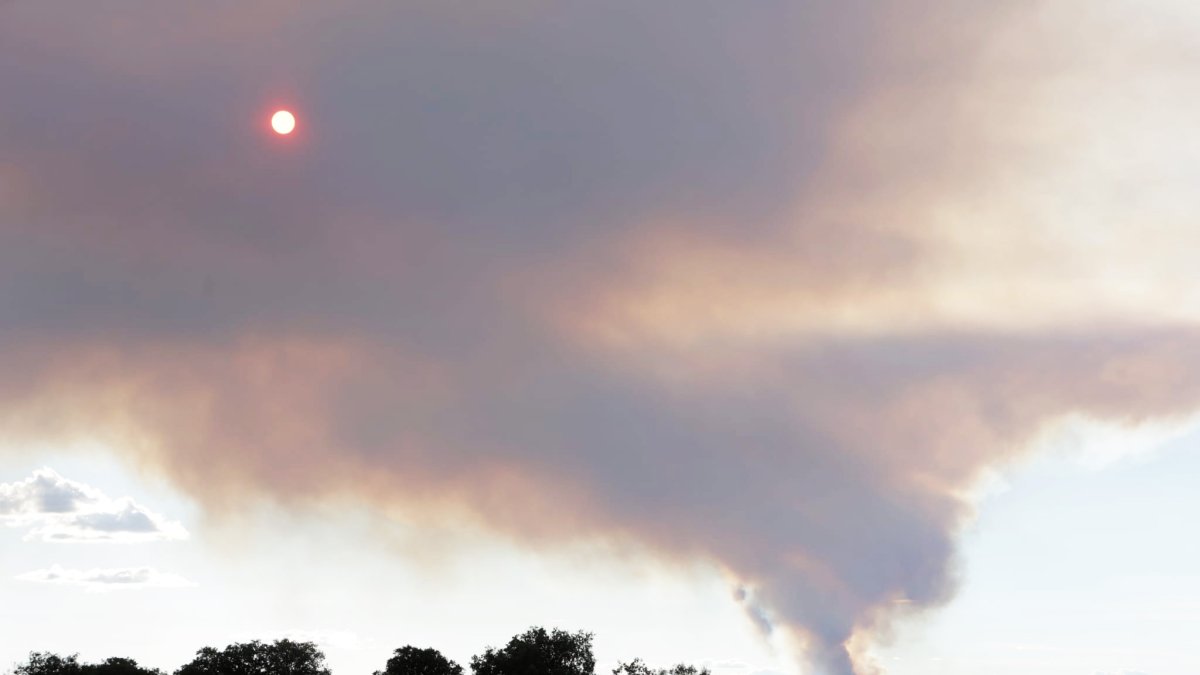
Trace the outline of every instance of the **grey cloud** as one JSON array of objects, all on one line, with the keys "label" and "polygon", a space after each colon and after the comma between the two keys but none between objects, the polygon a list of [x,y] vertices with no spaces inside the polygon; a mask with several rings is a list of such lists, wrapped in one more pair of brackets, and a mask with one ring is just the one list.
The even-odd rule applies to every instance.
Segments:
[{"label": "grey cloud", "polygon": [[126,503],[122,509],[116,512],[84,514],[74,517],[73,524],[85,528],[105,532],[125,532],[148,533],[157,531],[158,527],[151,517],[133,503]]}]

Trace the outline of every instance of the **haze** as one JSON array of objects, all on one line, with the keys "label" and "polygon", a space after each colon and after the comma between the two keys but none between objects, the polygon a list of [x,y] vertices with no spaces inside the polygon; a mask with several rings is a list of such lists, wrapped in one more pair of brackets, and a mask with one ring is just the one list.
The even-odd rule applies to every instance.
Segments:
[{"label": "haze", "polygon": [[[0,519],[0,668],[40,648],[175,668],[202,645],[291,636],[323,645],[335,674],[374,671],[402,644],[432,645],[459,659],[536,624],[595,631],[599,673],[626,659],[707,664],[717,675],[919,673],[1194,673],[1200,661],[1188,642],[1200,620],[1200,552],[1191,533],[1200,388],[1197,166],[1200,159],[1200,7],[1178,0],[490,3],[379,0],[150,3],[128,0],[58,3],[19,0],[0,5]],[[291,137],[273,134],[267,120],[285,105],[301,122]]]}]

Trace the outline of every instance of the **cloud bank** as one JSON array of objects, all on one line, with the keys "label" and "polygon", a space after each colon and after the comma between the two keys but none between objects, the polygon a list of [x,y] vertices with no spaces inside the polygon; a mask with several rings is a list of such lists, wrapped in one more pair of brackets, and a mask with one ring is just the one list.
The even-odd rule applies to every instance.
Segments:
[{"label": "cloud bank", "polygon": [[[584,539],[633,543],[664,557],[709,559],[727,570],[752,621],[803,646],[807,661],[827,675],[870,672],[856,652],[893,618],[944,603],[955,588],[955,541],[978,477],[1017,458],[1033,439],[1067,416],[1124,425],[1192,416],[1200,403],[1197,298],[1191,254],[1197,247],[1195,41],[1200,16],[1176,2],[956,2],[514,4],[485,9],[457,2],[345,2],[154,4],[117,12],[118,3],[8,5],[0,29],[0,253],[0,429],[11,438],[95,437],[171,478],[217,514],[263,496],[286,504],[349,497],[409,520],[466,519],[539,547]],[[267,113],[281,104],[299,111],[302,129],[284,144],[264,133]],[[79,527],[138,527],[138,514],[111,511]]]},{"label": "cloud bank", "polygon": [[83,542],[138,542],[187,539],[188,533],[182,525],[150,511],[129,498],[111,499],[95,488],[64,478],[51,469],[44,467],[25,480],[0,484],[0,523],[15,527],[30,527],[27,538],[50,542],[72,543]]}]

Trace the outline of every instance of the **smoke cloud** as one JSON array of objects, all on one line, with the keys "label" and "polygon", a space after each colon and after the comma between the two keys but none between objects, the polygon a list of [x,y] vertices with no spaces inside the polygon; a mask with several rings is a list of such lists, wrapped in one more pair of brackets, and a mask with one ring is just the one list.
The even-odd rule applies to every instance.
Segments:
[{"label": "smoke cloud", "polygon": [[[985,471],[1016,459],[1042,431],[1069,415],[1129,423],[1194,414],[1200,401],[1200,369],[1190,251],[1195,251],[1194,127],[1190,31],[1199,18],[1115,3],[823,3],[621,2],[586,5],[521,2],[487,10],[462,3],[353,1],[339,3],[11,4],[0,30],[0,296],[0,429],[12,437],[91,436],[162,472],[216,513],[263,496],[286,504],[342,496],[415,518],[465,518],[537,547],[590,538],[634,543],[665,557],[710,559],[727,570],[752,621],[803,646],[806,660],[825,675],[871,672],[856,649],[895,617],[943,604],[955,590],[955,535],[971,511],[970,489]],[[276,104],[295,108],[302,126],[286,144],[265,134],[265,117]],[[1124,28],[1136,8],[1141,30]]]}]

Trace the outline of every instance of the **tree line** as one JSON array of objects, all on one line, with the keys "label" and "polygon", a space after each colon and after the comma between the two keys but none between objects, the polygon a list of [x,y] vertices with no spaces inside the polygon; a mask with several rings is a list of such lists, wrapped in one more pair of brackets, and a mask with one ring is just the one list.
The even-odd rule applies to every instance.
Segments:
[{"label": "tree line", "polygon": [[[596,675],[592,644],[593,634],[534,627],[515,636],[502,648],[489,647],[481,654],[473,656],[469,664],[473,675]],[[210,647],[200,649],[193,660],[174,671],[173,675],[332,675],[325,664],[325,656],[314,643],[282,639],[269,643],[258,641],[231,644],[220,650]],[[140,667],[132,658],[113,657],[97,663],[81,663],[76,655],[63,656],[47,652],[32,652],[26,661],[14,666],[10,675],[167,675],[163,670]],[[420,648],[410,645],[396,649],[381,671],[375,671],[372,675],[463,675],[463,667],[432,648]],[[640,658],[627,662],[622,662],[612,671],[613,675],[712,675],[708,669],[682,664],[669,668],[650,668]]]}]

